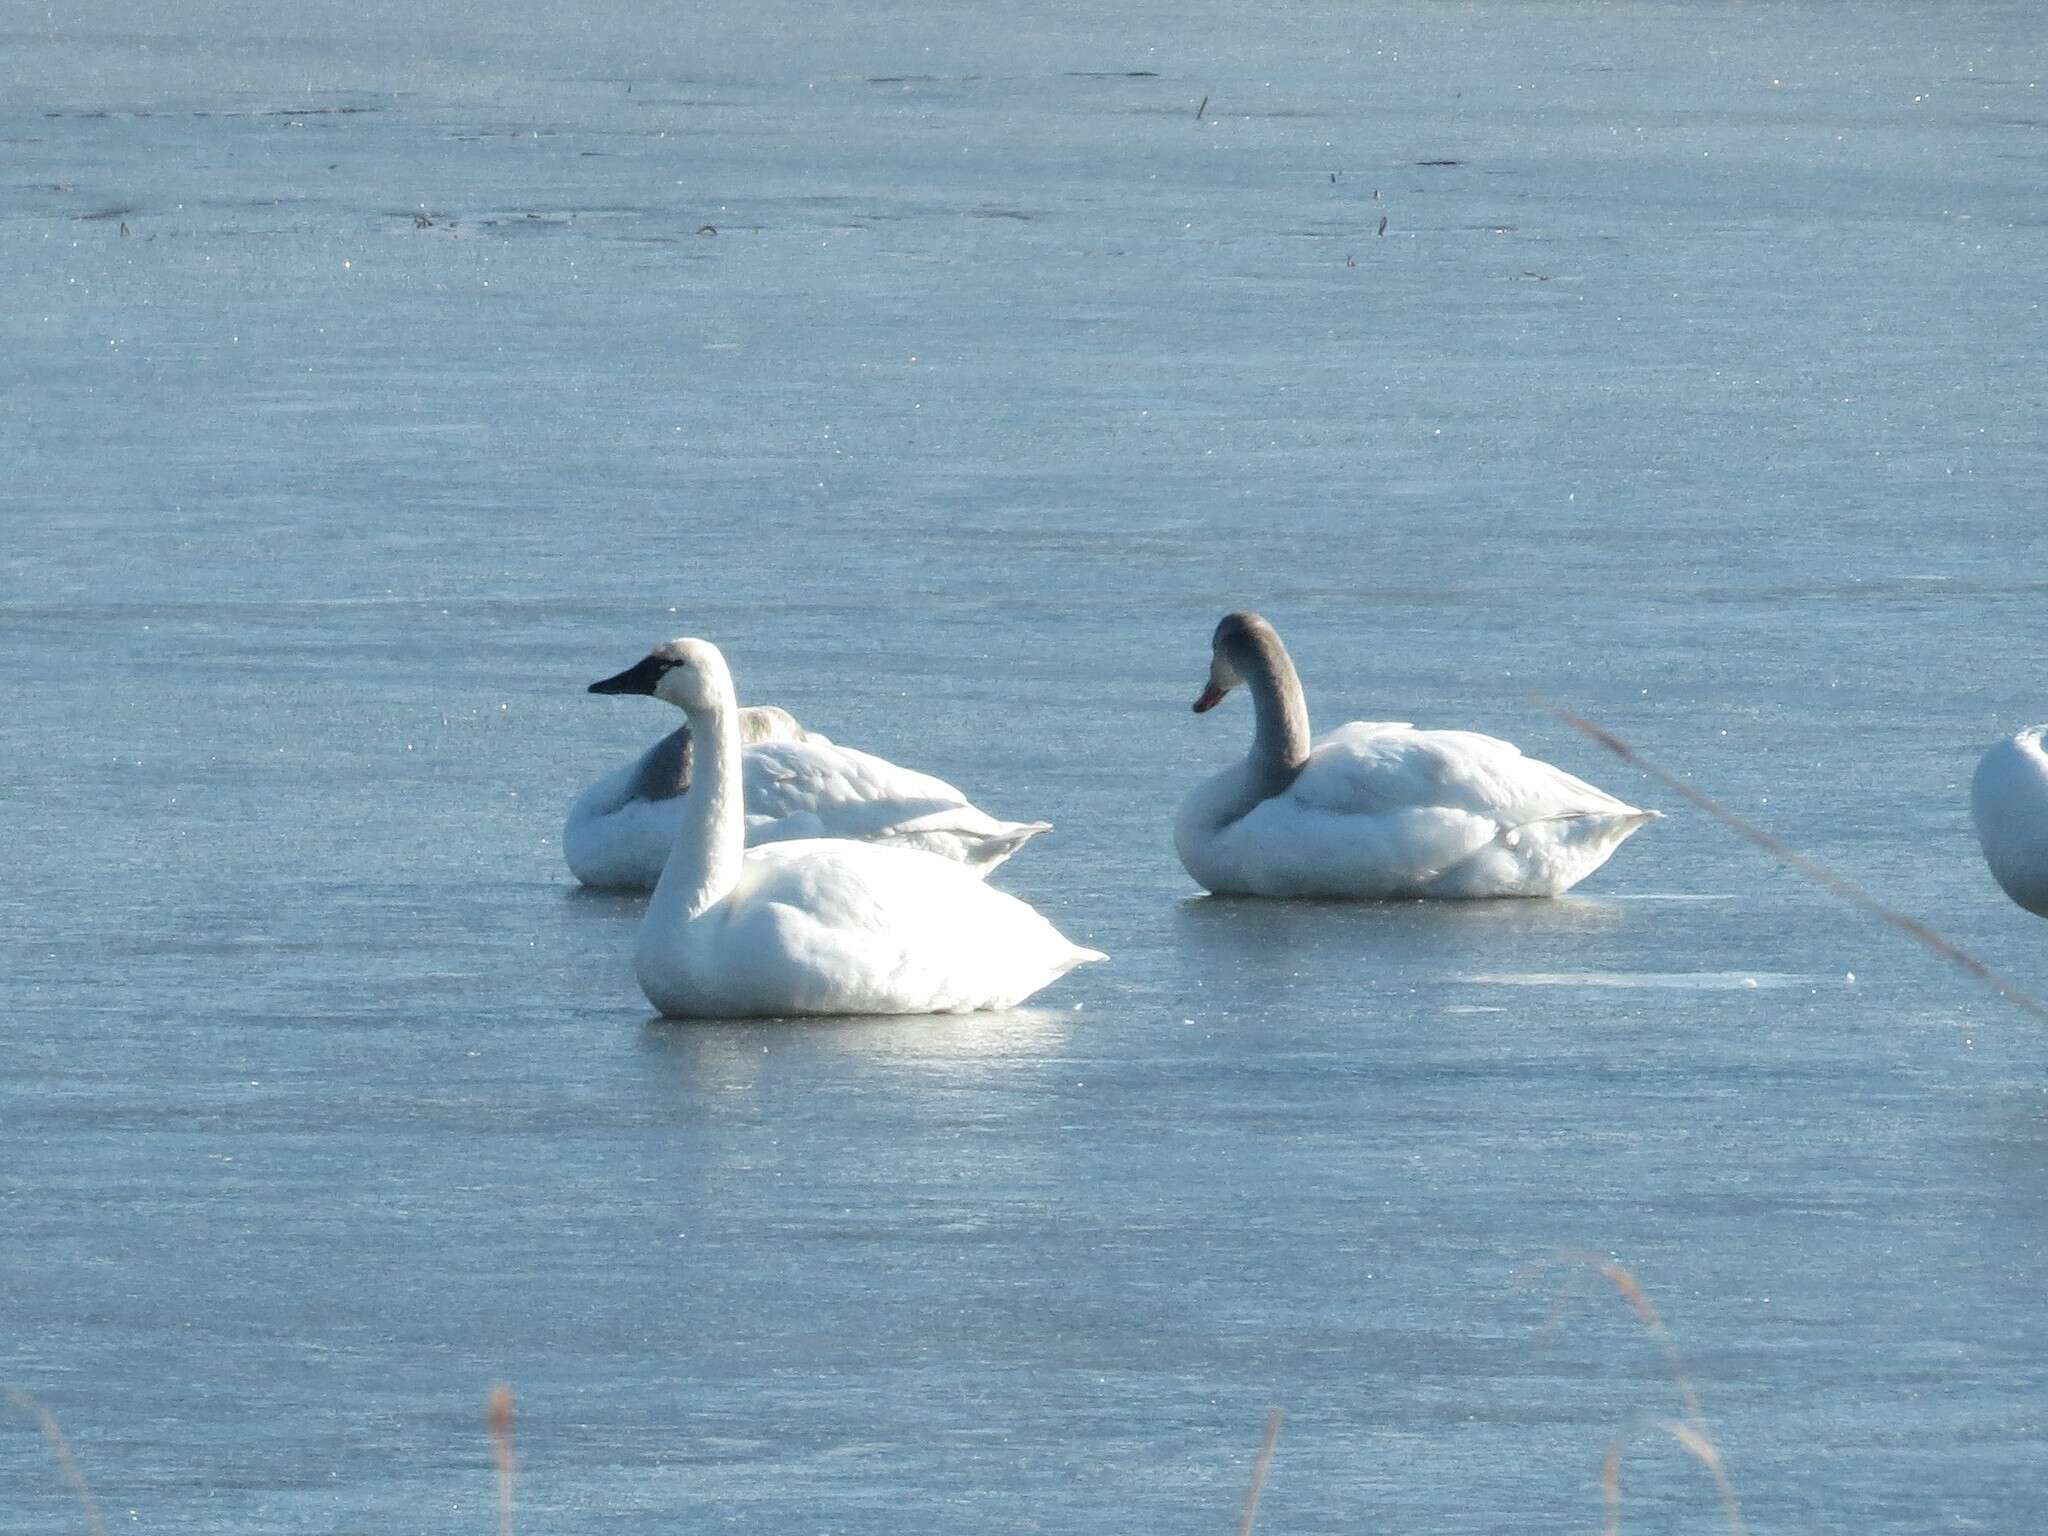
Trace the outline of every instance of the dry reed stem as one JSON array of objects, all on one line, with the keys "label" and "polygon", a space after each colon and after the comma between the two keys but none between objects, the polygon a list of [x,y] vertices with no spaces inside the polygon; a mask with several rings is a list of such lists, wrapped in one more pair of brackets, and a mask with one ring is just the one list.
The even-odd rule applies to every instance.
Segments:
[{"label": "dry reed stem", "polygon": [[[1732,1536],[1743,1536],[1744,1530],[1739,1500],[1727,1475],[1717,1448],[1701,1426],[1668,1419],[1657,1419],[1652,1426],[1667,1434],[1707,1469],[1716,1483]],[[1603,1459],[1601,1481],[1605,1511],[1602,1536],[1620,1536],[1621,1462],[1629,1434],[1625,1433],[1612,1440]]]},{"label": "dry reed stem", "polygon": [[500,1536],[511,1536],[513,1517],[513,1493],[517,1464],[514,1440],[514,1397],[508,1384],[498,1383],[491,1388],[487,1397],[486,1418],[496,1471],[499,1525]]},{"label": "dry reed stem", "polygon": [[1254,1464],[1250,1485],[1241,1515],[1237,1536],[1251,1536],[1262,1491],[1268,1476],[1278,1437],[1284,1418],[1283,1410],[1275,1408],[1269,1412],[1262,1445]]},{"label": "dry reed stem", "polygon": [[1938,956],[1987,984],[2011,1002],[2040,1019],[2048,1022],[2048,1004],[2012,983],[1981,960],[1924,923],[1881,902],[1861,886],[1785,844],[1766,830],[1642,756],[1627,742],[1598,725],[1539,697],[1536,704],[1704,811],[1748,841],[1855,906],[1910,937]]},{"label": "dry reed stem", "polygon": [[35,1418],[39,1428],[63,1477],[78,1499],[90,1528],[98,1536],[108,1536],[108,1529],[82,1472],[55,1417],[27,1392],[11,1385],[3,1389],[8,1400]]},{"label": "dry reed stem", "polygon": [[[1562,1250],[1521,1270],[1514,1277],[1517,1283],[1527,1283],[1553,1270],[1563,1267],[1589,1269],[1608,1282],[1635,1312],[1664,1355],[1668,1373],[1690,1420],[1699,1421],[1702,1412],[1674,1341],[1657,1310],[1628,1269],[1596,1253],[1577,1250]],[[1560,1320],[1568,1302],[1568,1291],[1560,1284],[1546,1327]]]},{"label": "dry reed stem", "polygon": [[[1589,1269],[1606,1281],[1629,1305],[1663,1354],[1668,1374],[1684,1408],[1684,1420],[1659,1419],[1652,1421],[1706,1468],[1715,1481],[1732,1536],[1743,1536],[1744,1526],[1739,1498],[1726,1471],[1675,1343],[1658,1310],[1628,1269],[1596,1253],[1563,1250],[1516,1273],[1516,1282],[1525,1283],[1558,1268]],[[1603,1461],[1601,1484],[1606,1511],[1605,1536],[1620,1536],[1620,1472],[1623,1450],[1634,1431],[1626,1431],[1611,1441]],[[1561,1283],[1545,1327],[1555,1324],[1563,1316],[1568,1292]]]}]

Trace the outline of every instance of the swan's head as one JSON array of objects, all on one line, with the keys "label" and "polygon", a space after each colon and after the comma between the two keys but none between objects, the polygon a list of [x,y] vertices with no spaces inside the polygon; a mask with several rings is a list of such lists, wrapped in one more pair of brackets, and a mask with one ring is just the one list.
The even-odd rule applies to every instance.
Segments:
[{"label": "swan's head", "polygon": [[589,686],[591,693],[651,695],[692,713],[710,710],[733,699],[732,683],[727,665],[716,646],[702,639],[678,638],[657,647],[633,667]]},{"label": "swan's head", "polygon": [[1247,611],[1235,611],[1225,616],[1218,624],[1212,639],[1212,660],[1208,684],[1193,705],[1194,713],[1206,712],[1219,704],[1231,689],[1241,685],[1244,679],[1239,660],[1256,651],[1261,634],[1274,635],[1272,628],[1260,615]]}]

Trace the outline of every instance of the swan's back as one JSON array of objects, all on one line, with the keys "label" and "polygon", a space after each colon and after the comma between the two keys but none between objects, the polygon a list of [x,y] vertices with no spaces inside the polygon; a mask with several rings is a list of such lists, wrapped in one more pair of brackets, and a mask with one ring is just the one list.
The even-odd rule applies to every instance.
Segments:
[{"label": "swan's back", "polygon": [[1971,798],[1972,816],[1986,862],[1997,883],[2015,903],[2034,914],[2048,917],[2048,753],[2044,753],[2043,738],[2048,726],[2035,726],[1993,746],[1981,759],[1973,775]]},{"label": "swan's back", "polygon": [[1525,755],[1513,743],[1481,733],[1461,730],[1419,730],[1405,723],[1354,722],[1332,731],[1318,741],[1292,791],[1306,806],[1364,814],[1420,808],[1457,809],[1513,826],[1560,816],[1634,813],[1634,809],[1612,795],[1548,763]]},{"label": "swan's back", "polygon": [[747,749],[744,767],[749,845],[814,837],[846,838],[933,853],[985,875],[1032,838],[1051,829],[1048,822],[1008,823],[987,815],[948,782],[857,750],[814,741],[772,743]]},{"label": "swan's back", "polygon": [[[856,825],[872,812],[876,826],[966,802],[964,794],[947,782],[854,749],[811,740],[770,740],[749,748],[744,754],[743,773],[749,825],[801,816],[850,815]],[[861,836],[856,832],[834,830],[834,836]]]}]

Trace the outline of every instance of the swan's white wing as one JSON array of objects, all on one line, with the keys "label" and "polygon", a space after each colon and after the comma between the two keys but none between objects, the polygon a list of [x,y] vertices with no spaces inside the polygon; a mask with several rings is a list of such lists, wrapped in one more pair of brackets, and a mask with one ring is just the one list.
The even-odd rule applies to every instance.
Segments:
[{"label": "swan's white wing", "polygon": [[1354,722],[1321,738],[1288,793],[1305,809],[1345,814],[1375,815],[1418,809],[1463,812],[1507,829],[1555,817],[1634,814],[1634,808],[1572,774],[1522,754],[1512,743],[1480,733],[1455,730],[1417,730],[1407,724]]},{"label": "swan's white wing", "polygon": [[855,750],[812,740],[773,742],[747,748],[743,760],[749,845],[792,839],[826,837],[878,842],[935,853],[985,874],[1051,824],[1001,822],[975,807],[950,783]]},{"label": "swan's white wing", "polygon": [[1501,829],[1493,819],[1460,809],[1424,804],[1402,804],[1366,811],[1355,802],[1342,811],[1283,793],[1260,803],[1244,816],[1181,850],[1189,872],[1212,890],[1284,897],[1389,898],[1423,895],[1446,871],[1459,867],[1494,841]]},{"label": "swan's white wing", "polygon": [[946,782],[856,750],[811,740],[776,740],[749,746],[743,754],[744,788],[749,819],[771,820],[806,814],[820,817],[857,808],[906,807],[899,815],[921,815],[945,806],[965,804],[965,795]]}]

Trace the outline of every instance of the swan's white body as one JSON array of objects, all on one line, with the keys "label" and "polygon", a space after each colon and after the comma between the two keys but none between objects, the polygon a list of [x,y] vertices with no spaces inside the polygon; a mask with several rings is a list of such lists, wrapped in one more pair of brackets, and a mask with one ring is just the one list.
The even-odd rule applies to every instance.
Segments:
[{"label": "swan's white body", "polygon": [[[741,710],[745,837],[750,846],[803,838],[845,838],[931,852],[984,876],[1050,823],[1004,823],[977,809],[951,784],[806,732],[785,711]],[[656,885],[682,822],[688,795],[666,767],[678,754],[674,735],[651,747],[639,760],[594,782],[572,804],[563,832],[563,851],[571,872],[583,884],[607,889],[650,890]]]},{"label": "swan's white body", "polygon": [[1599,867],[1628,836],[1660,813],[1639,809],[1494,737],[1466,731],[1424,731],[1405,723],[1353,722],[1311,741],[1302,687],[1276,631],[1255,613],[1233,613],[1217,626],[1210,683],[1195,708],[1210,709],[1237,685],[1249,685],[1258,715],[1253,749],[1241,762],[1201,783],[1184,800],[1175,823],[1176,848],[1189,875],[1213,893],[1272,897],[1356,899],[1538,897],[1559,895]]},{"label": "swan's white body", "polygon": [[671,1018],[960,1012],[1014,1006],[1078,964],[1105,957],[1070,943],[1032,908],[984,884],[962,865],[920,850],[838,840],[799,840],[746,849],[742,799],[742,760],[730,677],[716,648],[700,640],[671,641],[613,684],[615,691],[649,691],[685,709],[699,745],[695,778],[673,846],[640,929],[634,968],[649,1001]]},{"label": "swan's white body", "polygon": [[694,913],[682,882],[666,897],[658,884],[636,947],[635,973],[650,1002],[667,1017],[954,1013],[1015,1006],[1081,963],[1105,957],[1072,944],[1030,906],[981,882],[963,866],[926,852],[834,839],[781,842],[747,850],[732,887],[702,911]]},{"label": "swan's white body", "polygon": [[1562,893],[1602,865],[1626,837],[1659,814],[1635,808],[1564,771],[1525,756],[1511,743],[1475,732],[1416,730],[1411,724],[1353,722],[1320,737],[1291,786],[1231,820],[1227,813],[1243,799],[1249,768],[1242,762],[1207,780],[1187,796],[1176,819],[1176,847],[1189,874],[1211,892],[1275,897],[1373,899],[1550,896]]},{"label": "swan's white body", "polygon": [[2048,726],[2034,726],[1992,747],[1981,759],[1973,775],[1971,798],[1972,816],[1987,865],[1998,884],[2013,901],[2031,913],[2048,917],[2048,752],[2044,752],[2043,739]]}]

